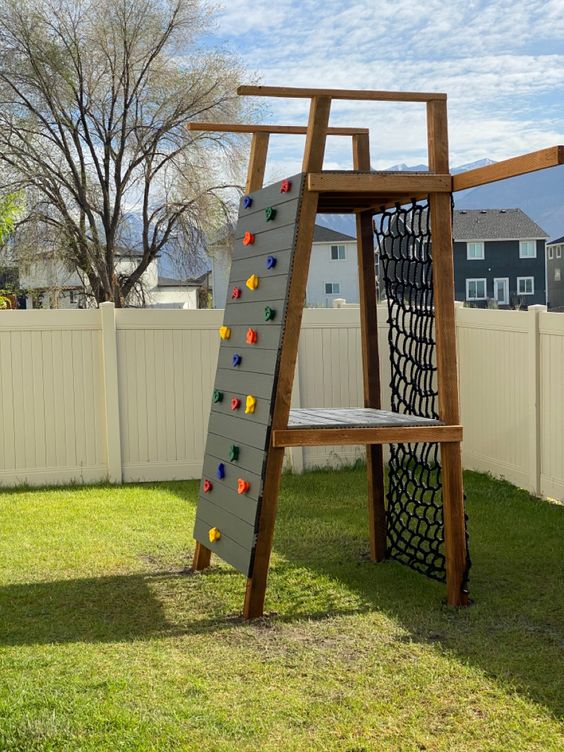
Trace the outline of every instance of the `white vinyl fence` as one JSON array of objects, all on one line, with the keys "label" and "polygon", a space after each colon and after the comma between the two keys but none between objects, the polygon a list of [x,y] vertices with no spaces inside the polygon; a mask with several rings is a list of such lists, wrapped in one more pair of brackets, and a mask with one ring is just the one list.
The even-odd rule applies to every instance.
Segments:
[{"label": "white vinyl fence", "polygon": [[[213,380],[219,344],[217,330],[222,321],[222,310],[114,310],[113,304],[104,304],[100,310],[10,311],[0,312],[0,486],[109,481],[117,482],[195,478],[200,476]],[[542,306],[534,306],[527,312],[456,309],[465,466],[499,475],[537,494],[564,500],[564,315],[547,313]],[[293,399],[295,406],[358,406],[362,399],[358,308],[312,309],[305,310]],[[363,454],[360,447],[310,447],[290,450],[288,459],[295,469],[348,462]],[[388,384],[385,309],[379,309],[382,383]],[[383,406],[389,405],[389,390],[384,385]]]}]

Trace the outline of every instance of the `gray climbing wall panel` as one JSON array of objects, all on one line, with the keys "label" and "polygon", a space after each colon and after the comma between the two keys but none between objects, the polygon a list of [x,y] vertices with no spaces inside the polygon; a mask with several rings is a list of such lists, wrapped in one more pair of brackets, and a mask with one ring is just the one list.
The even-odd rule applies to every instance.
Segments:
[{"label": "gray climbing wall panel", "polygon": [[[262,189],[241,200],[223,326],[229,329],[229,337],[221,340],[194,532],[196,540],[246,575],[251,574],[261,500],[273,405],[279,366],[279,353],[284,334],[287,299],[303,190],[303,173]],[[248,396],[255,397],[254,412],[246,412]],[[219,530],[220,538],[210,541],[211,529]],[[252,285],[252,275],[258,278],[258,285]],[[282,189],[290,182],[289,190]],[[248,232],[253,236],[249,244]]]}]

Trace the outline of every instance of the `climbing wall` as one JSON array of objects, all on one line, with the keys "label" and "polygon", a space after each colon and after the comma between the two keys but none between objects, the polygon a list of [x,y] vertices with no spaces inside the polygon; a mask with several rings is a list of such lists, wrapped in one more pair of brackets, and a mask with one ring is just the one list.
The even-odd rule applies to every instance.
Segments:
[{"label": "climbing wall", "polygon": [[279,350],[284,336],[288,287],[292,269],[301,202],[303,173],[241,198],[224,320],[218,335],[221,339],[194,533],[196,540],[246,575],[250,574],[252,568],[273,405],[279,369]]}]

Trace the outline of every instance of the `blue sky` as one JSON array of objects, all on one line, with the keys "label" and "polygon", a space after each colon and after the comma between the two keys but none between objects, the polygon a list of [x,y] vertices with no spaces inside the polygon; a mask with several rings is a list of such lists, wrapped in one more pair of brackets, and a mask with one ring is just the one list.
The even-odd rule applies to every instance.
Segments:
[{"label": "blue sky", "polygon": [[[490,2],[467,0],[391,0],[224,0],[211,42],[238,52],[251,77],[266,85],[315,86],[396,90],[444,91],[448,94],[451,164],[455,166],[487,157],[497,160],[564,142],[564,0],[501,0]],[[334,103],[330,124],[370,126],[373,167],[381,169],[400,162],[416,164],[426,160],[424,105],[415,104],[391,105],[380,103]],[[298,137],[280,136],[273,138],[268,178],[275,179],[299,170],[303,142]],[[269,99],[267,120],[284,124],[305,123],[308,115],[305,101]],[[325,168],[350,169],[350,140],[330,138]]]}]

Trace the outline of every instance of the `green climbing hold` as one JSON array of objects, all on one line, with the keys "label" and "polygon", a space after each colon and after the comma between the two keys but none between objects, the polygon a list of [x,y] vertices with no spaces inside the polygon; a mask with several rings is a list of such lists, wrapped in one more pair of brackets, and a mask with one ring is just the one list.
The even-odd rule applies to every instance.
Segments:
[{"label": "green climbing hold", "polygon": [[273,221],[276,215],[276,209],[275,209],[271,207],[266,207],[265,212],[266,221]]},{"label": "green climbing hold", "polygon": [[276,314],[276,311],[269,306],[265,306],[264,313],[264,317],[265,321],[269,321],[274,319]]},{"label": "green climbing hold", "polygon": [[239,446],[235,445],[231,445],[229,452],[229,460],[233,462],[237,461],[239,457]]},{"label": "green climbing hold", "polygon": [[223,392],[219,391],[220,390],[215,389],[213,393],[213,402],[215,403],[219,403],[223,401]]}]

